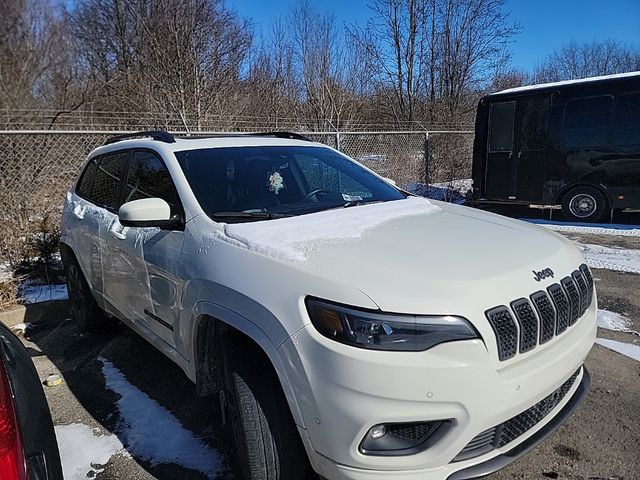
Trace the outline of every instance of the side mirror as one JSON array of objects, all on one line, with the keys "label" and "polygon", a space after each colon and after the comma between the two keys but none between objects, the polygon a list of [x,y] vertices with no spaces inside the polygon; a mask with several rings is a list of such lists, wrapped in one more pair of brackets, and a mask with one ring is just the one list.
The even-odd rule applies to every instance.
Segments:
[{"label": "side mirror", "polygon": [[169,204],[164,200],[160,198],[149,198],[131,201],[123,204],[118,211],[119,222],[124,226],[133,227],[157,227],[165,229],[173,229],[181,225],[181,219],[172,218]]},{"label": "side mirror", "polygon": [[390,178],[386,177],[382,177],[384,181],[394,186],[397,186],[396,181]]}]

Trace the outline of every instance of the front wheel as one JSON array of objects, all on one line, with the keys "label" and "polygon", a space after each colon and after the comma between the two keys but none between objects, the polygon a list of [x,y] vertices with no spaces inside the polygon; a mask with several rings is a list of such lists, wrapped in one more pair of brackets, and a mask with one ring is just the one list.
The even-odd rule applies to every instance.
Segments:
[{"label": "front wheel", "polygon": [[578,222],[597,222],[603,220],[608,210],[608,203],[603,193],[599,190],[595,188],[587,186],[581,186],[572,189],[563,196],[562,203],[562,210],[564,217],[568,220]]},{"label": "front wheel", "polygon": [[230,341],[225,347],[225,404],[226,418],[230,425],[238,465],[244,479],[251,480],[304,480],[309,473],[307,457],[278,379],[267,358],[260,354],[249,354],[246,343]]}]

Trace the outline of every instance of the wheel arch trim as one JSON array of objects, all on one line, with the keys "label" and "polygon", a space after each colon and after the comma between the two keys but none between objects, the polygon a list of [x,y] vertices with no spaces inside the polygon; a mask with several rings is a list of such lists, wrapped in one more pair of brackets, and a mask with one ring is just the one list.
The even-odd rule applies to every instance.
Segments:
[{"label": "wheel arch trim", "polygon": [[280,355],[276,346],[262,329],[251,320],[225,307],[209,301],[200,301],[194,307],[192,313],[193,322],[191,331],[192,359],[191,365],[192,369],[191,375],[197,385],[202,379],[202,372],[198,372],[200,342],[198,336],[202,323],[208,321],[221,322],[226,326],[233,328],[243,334],[265,353],[278,377],[292,414],[295,424],[299,427],[305,429],[303,418],[292,384],[288,377],[285,362]]}]

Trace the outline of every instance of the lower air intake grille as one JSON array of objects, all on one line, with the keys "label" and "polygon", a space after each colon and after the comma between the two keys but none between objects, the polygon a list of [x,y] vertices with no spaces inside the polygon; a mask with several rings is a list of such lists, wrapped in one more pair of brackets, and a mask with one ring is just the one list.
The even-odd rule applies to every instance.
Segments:
[{"label": "lower air intake grille", "polygon": [[387,426],[387,430],[388,434],[409,440],[419,440],[431,434],[440,425],[436,423],[431,422],[427,423],[417,423],[395,424],[391,424]]},{"label": "lower air intake grille", "polygon": [[531,429],[546,417],[565,397],[576,381],[581,369],[579,369],[557,389],[539,402],[528,409],[503,423],[482,432],[472,439],[467,445],[452,461],[456,462],[477,457],[494,449],[504,447]]}]

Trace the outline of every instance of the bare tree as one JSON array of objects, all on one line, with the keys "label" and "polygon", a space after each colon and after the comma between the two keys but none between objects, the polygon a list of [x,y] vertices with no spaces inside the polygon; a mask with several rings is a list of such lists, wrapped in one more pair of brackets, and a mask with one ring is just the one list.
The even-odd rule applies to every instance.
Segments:
[{"label": "bare tree", "polygon": [[292,49],[294,56],[294,67],[300,82],[301,106],[305,118],[311,121],[314,127],[327,128],[326,122],[335,127],[346,125],[353,116],[353,99],[355,95],[355,85],[357,77],[355,57],[345,47],[341,31],[337,28],[334,16],[330,14],[323,14],[314,9],[307,0],[303,0],[296,6],[288,20],[288,25],[292,33]]},{"label": "bare tree", "polygon": [[481,88],[489,79],[496,66],[504,57],[508,43],[518,30],[518,25],[509,21],[509,14],[505,10],[505,0],[374,0],[371,7],[374,16],[364,29],[352,27],[350,31],[352,40],[365,52],[364,58],[372,62],[371,70],[379,73],[375,76],[377,92],[390,92],[387,110],[395,121],[409,121],[424,117],[431,123],[456,116],[459,112],[466,113],[470,104],[466,100],[472,92]]},{"label": "bare tree", "polygon": [[0,108],[9,113],[3,117],[10,123],[19,121],[20,116],[26,115],[33,119],[43,117],[45,113],[39,114],[37,112],[65,106],[69,103],[78,103],[71,92],[74,81],[67,77],[75,75],[71,72],[72,61],[67,53],[68,41],[66,19],[57,5],[46,1],[40,2],[33,0],[8,0],[3,9],[3,14],[0,18]]},{"label": "bare tree", "polygon": [[368,70],[371,74],[378,97],[387,99],[385,113],[396,122],[415,120],[416,106],[425,73],[424,55],[429,33],[429,20],[426,2],[422,0],[374,0],[370,6],[374,16],[363,29],[352,25],[349,31],[351,41],[361,53],[361,60],[367,63]]},{"label": "bare tree", "polygon": [[226,7],[222,0],[82,0],[73,12],[76,39],[80,39],[84,48],[82,58],[87,73],[94,81],[103,94],[96,102],[98,107],[123,111],[156,111],[177,116],[185,129],[200,128],[204,120],[213,116],[224,117],[238,108],[241,70],[251,45],[251,31],[247,23]]},{"label": "bare tree", "polygon": [[580,43],[572,41],[560,49],[555,51],[545,60],[538,65],[534,70],[533,78],[535,83],[540,83],[628,72],[640,70],[640,50],[620,43],[614,40],[607,40],[600,42],[595,42]]},{"label": "bare tree", "polygon": [[519,29],[518,25],[509,21],[509,14],[504,10],[505,0],[444,0],[440,12],[440,41],[442,50],[440,64],[440,79],[441,95],[445,100],[450,114],[470,106],[462,104],[470,91],[476,90],[489,79],[490,74],[503,59],[506,46]]}]

